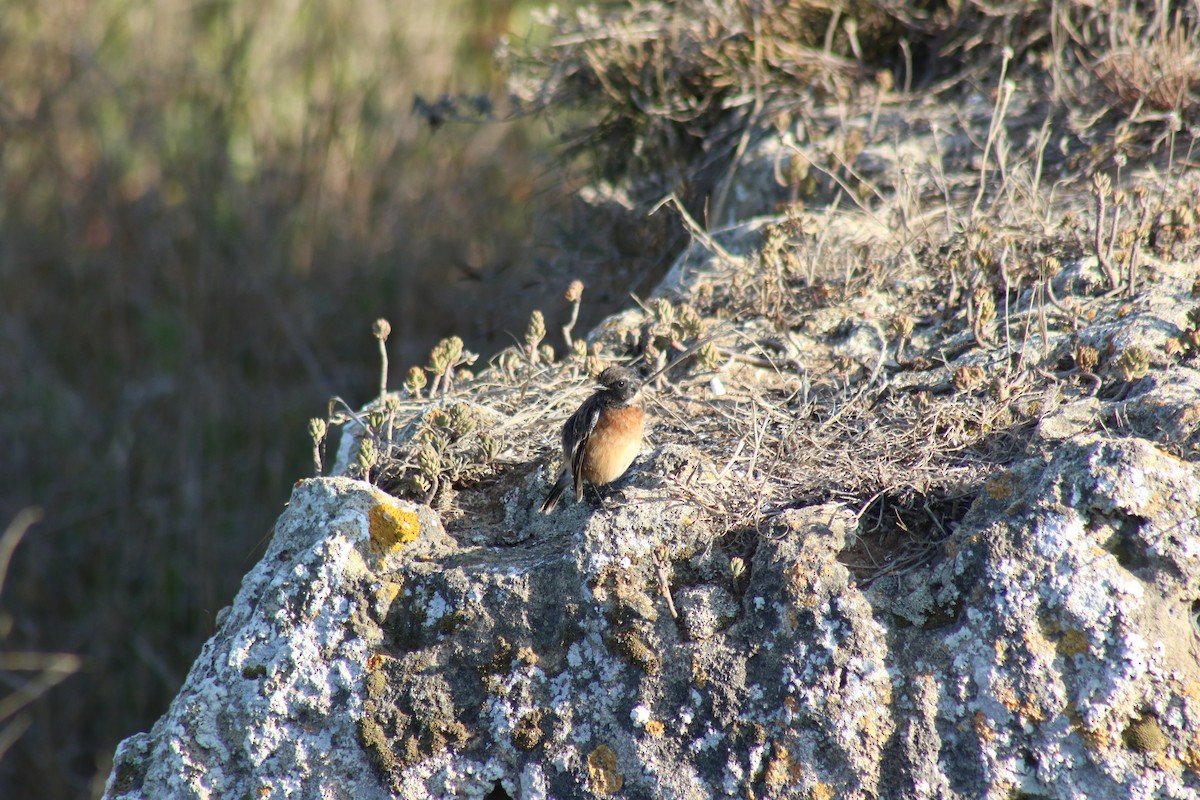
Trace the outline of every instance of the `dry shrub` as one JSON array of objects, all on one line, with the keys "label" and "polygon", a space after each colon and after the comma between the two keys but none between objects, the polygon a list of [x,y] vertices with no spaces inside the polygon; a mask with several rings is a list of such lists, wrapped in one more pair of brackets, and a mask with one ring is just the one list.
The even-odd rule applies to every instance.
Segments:
[{"label": "dry shrub", "polygon": [[542,18],[547,40],[512,57],[511,91],[528,108],[578,111],[567,134],[569,152],[587,155],[600,175],[613,180],[627,178],[633,191],[654,201],[674,190],[695,210],[730,162],[744,152],[748,138],[767,132],[773,123],[804,115],[814,104],[864,93],[864,86],[945,93],[952,102],[967,93],[994,92],[998,74],[1050,99],[1042,113],[1069,116],[1073,133],[1090,143],[1105,139],[1110,145],[1092,155],[1106,158],[1116,147],[1141,156],[1161,146],[1164,115],[1176,114],[1174,131],[1193,120],[1198,63],[1196,3],[997,3],[975,0],[959,3],[877,2],[752,2],[748,0],[688,0],[586,6],[573,12],[552,11]]},{"label": "dry shrub", "polygon": [[1194,6],[1187,17],[1178,11],[1164,19],[1171,10],[1157,6],[1149,19],[1144,19],[1134,7],[1114,15],[1115,26],[1104,43],[1078,41],[1080,58],[1090,73],[1108,90],[1107,97],[1134,119],[1159,121],[1166,114],[1175,114],[1178,122],[1195,123],[1197,114],[1197,89],[1200,85],[1200,45]]},{"label": "dry shrub", "polygon": [[[859,72],[851,47],[836,27],[826,32],[842,9],[784,2],[753,3],[746,0],[688,0],[679,3],[639,2],[613,8],[585,7],[574,12],[550,11],[540,21],[551,30],[544,44],[529,47],[514,58],[510,87],[527,108],[583,111],[591,117],[569,135],[569,152],[593,151],[599,174],[611,179],[633,175],[659,190],[672,184],[676,169],[719,161],[730,153],[747,122],[757,123],[811,91],[823,95],[845,93]],[[894,37],[894,28],[885,15],[870,10],[859,36]]]}]

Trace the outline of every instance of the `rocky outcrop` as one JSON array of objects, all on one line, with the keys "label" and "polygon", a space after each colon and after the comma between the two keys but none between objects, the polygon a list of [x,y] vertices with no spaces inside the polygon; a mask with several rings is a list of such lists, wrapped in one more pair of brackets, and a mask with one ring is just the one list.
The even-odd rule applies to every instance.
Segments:
[{"label": "rocky outcrop", "polygon": [[299,483],[262,562],[250,574],[165,718],[119,748],[108,797],[569,797],[590,794],[698,798],[727,793],[821,797],[1193,797],[1200,763],[1200,672],[1195,615],[1200,602],[1200,470],[1143,442],[1088,434],[991,479],[936,563],[860,590],[837,559],[854,527],[854,517],[837,505],[788,510],[774,518],[739,575],[732,574],[714,530],[698,522],[693,509],[655,492],[649,475],[705,467],[683,448],[666,445],[651,456],[621,506],[597,513],[578,505],[556,518],[527,517],[534,531],[524,543],[503,549],[455,547],[431,513],[348,478],[320,478]]},{"label": "rocky outcrop", "polygon": [[[550,375],[577,386],[593,349],[554,364],[535,341],[447,399],[409,399],[406,422],[385,399],[346,430],[336,475],[298,482],[263,560],[250,572],[165,717],[118,748],[106,798],[483,798],[654,797],[953,798],[1196,798],[1200,792],[1200,382],[1195,265],[1143,257],[1140,285],[1112,292],[1095,258],[1039,259],[1017,239],[947,238],[947,272],[919,271],[849,291],[853,256],[878,229],[843,216],[826,222],[845,231],[835,279],[803,278],[803,245],[822,258],[832,248],[794,219],[799,244],[781,241],[780,228],[758,223],[723,239],[763,243],[751,255],[683,259],[653,311],[607,322],[593,339],[613,353],[639,339],[645,354],[690,325],[683,302],[709,303],[732,318],[729,342],[703,355],[711,371],[655,409],[654,442],[610,497],[540,514],[554,432],[578,398],[531,413],[526,392]],[[381,480],[360,442],[372,424],[393,442],[416,442],[404,468],[386,473],[424,493],[432,507],[398,499],[350,473]],[[479,461],[508,446],[505,464]]]}]

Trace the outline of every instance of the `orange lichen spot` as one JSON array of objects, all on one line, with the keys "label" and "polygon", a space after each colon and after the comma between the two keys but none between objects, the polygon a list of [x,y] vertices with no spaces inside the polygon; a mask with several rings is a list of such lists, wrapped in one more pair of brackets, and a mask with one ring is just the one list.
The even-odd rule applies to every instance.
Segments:
[{"label": "orange lichen spot", "polygon": [[1036,705],[1032,702],[1024,702],[1017,711],[1026,722],[1035,723],[1039,723],[1045,721],[1046,717],[1046,713],[1041,707]]},{"label": "orange lichen spot", "polygon": [[1012,497],[1014,489],[1013,482],[1011,476],[1007,474],[1002,474],[985,482],[984,488],[990,498],[994,500],[1006,500]]},{"label": "orange lichen spot", "polygon": [[1005,706],[1010,712],[1016,712],[1020,709],[1021,704],[1016,694],[1011,687],[1002,686],[996,691],[997,698],[1001,704]]},{"label": "orange lichen spot", "polygon": [[691,671],[692,679],[696,686],[703,689],[707,684],[709,679],[709,674],[707,668],[697,654],[693,653],[691,659]]},{"label": "orange lichen spot", "polygon": [[648,734],[655,738],[661,737],[665,731],[665,726],[660,720],[651,720],[646,723],[645,728]]},{"label": "orange lichen spot", "polygon": [[610,747],[604,744],[600,744],[586,757],[592,790],[599,794],[612,794],[617,792],[623,787],[623,776],[617,769],[617,755]]},{"label": "orange lichen spot", "polygon": [[1084,722],[1081,715],[1073,702],[1069,702],[1063,710],[1064,715],[1070,720],[1072,728],[1081,738],[1086,746],[1094,750],[1108,750],[1113,742],[1110,735],[1105,729],[1091,729]]},{"label": "orange lichen spot", "polygon": [[388,503],[378,503],[369,509],[369,532],[372,546],[385,555],[417,539],[420,528],[419,517],[416,511],[409,511]]},{"label": "orange lichen spot", "polygon": [[792,593],[798,597],[802,595],[811,589],[811,582],[809,578],[809,572],[806,566],[797,561],[791,563],[782,571],[788,588]]},{"label": "orange lichen spot", "polygon": [[1193,736],[1191,743],[1182,754],[1181,759],[1184,767],[1194,773],[1200,774],[1200,731]]},{"label": "orange lichen spot", "polygon": [[972,721],[974,730],[979,738],[984,742],[990,742],[995,736],[995,732],[990,723],[986,715],[981,711],[976,711]]},{"label": "orange lichen spot", "polygon": [[[795,608],[787,607],[783,614],[783,619],[784,627],[789,631],[795,631],[800,625],[801,621],[798,613]],[[807,605],[810,607],[816,606],[816,600],[811,597],[807,599]],[[805,601],[798,601],[801,605],[805,605]]]},{"label": "orange lichen spot", "polygon": [[790,755],[786,747],[776,742],[773,748],[773,755],[766,767],[764,775],[764,783],[769,789],[777,790],[784,786],[789,780]]}]

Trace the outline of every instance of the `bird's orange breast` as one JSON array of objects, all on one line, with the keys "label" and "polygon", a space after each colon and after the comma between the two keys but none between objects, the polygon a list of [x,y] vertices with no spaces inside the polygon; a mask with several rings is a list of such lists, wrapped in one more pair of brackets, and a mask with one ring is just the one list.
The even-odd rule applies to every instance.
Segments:
[{"label": "bird's orange breast", "polygon": [[616,480],[624,474],[639,453],[643,439],[645,413],[641,407],[631,406],[626,408],[608,409],[603,413],[591,433],[581,466],[582,478],[595,485],[604,485]]}]

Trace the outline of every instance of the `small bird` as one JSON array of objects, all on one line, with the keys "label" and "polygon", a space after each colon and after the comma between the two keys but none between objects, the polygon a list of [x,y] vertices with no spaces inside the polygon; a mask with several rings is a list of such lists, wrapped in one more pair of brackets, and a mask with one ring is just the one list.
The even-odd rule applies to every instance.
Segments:
[{"label": "small bird", "polygon": [[584,480],[598,487],[613,482],[625,473],[639,452],[643,437],[645,415],[640,396],[642,382],[631,369],[613,366],[603,370],[597,378],[599,387],[565,423],[562,433],[563,464],[557,480],[540,508],[542,512],[549,513],[556,507],[564,491],[573,484],[576,500],[582,500]]}]

